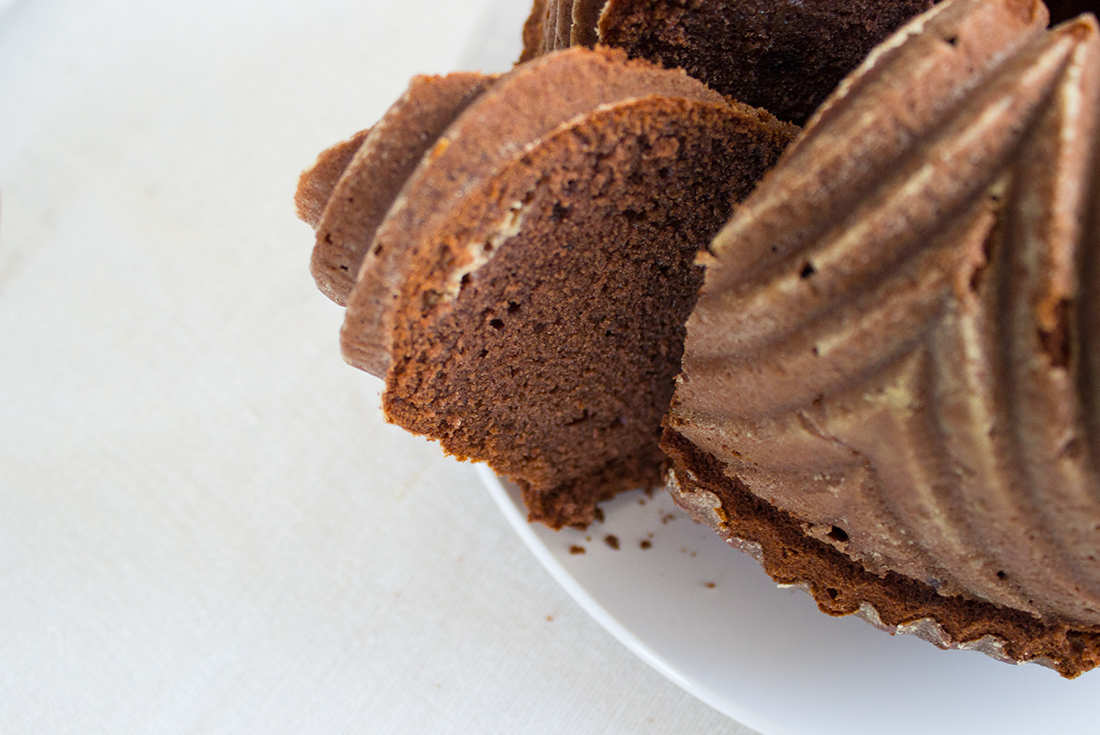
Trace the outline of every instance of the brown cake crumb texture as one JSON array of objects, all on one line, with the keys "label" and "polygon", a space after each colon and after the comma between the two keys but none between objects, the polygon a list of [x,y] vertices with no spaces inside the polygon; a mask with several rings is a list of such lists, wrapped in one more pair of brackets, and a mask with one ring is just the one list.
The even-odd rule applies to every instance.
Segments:
[{"label": "brown cake crumb texture", "polygon": [[[935,0],[817,0],[811,3],[794,0],[735,0],[723,2],[691,2],[683,0],[536,0],[524,27],[521,62],[569,45],[605,44],[671,68],[683,68],[718,91],[746,103],[763,108],[785,120],[803,125],[840,80],[860,63],[875,46],[912,17],[931,8]],[[1100,14],[1100,0],[1052,0],[1049,5],[1052,26],[1086,12]]]},{"label": "brown cake crumb texture", "polygon": [[[661,419],[667,409],[682,351],[683,327],[703,276],[693,259],[780,150],[774,131],[719,104],[649,97],[643,101],[601,110],[563,131],[495,177],[484,192],[459,209],[433,249],[419,257],[409,275],[394,328],[393,364],[383,402],[388,417],[406,428],[438,439],[451,454],[481,459],[520,484],[530,516],[553,527],[586,525],[596,518],[596,504],[623,490],[661,485],[665,459],[658,446]],[[438,298],[456,285],[453,265],[472,236],[489,261],[459,279],[456,299]],[[492,236],[494,218],[504,211],[516,233],[498,244]]]},{"label": "brown cake crumb texture", "polygon": [[585,525],[600,517],[597,504],[622,490],[660,486],[666,461],[657,444],[681,357],[685,322],[703,275],[693,260],[798,131],[764,112],[728,100],[685,74],[627,58],[622,51],[575,48],[543,56],[500,77],[470,73],[417,77],[379,123],[324,152],[300,180],[296,202],[300,217],[318,231],[311,268],[320,289],[346,309],[341,342],[346,361],[388,381],[382,403],[388,420],[438,440],[452,455],[486,462],[521,485],[531,518],[555,527]]},{"label": "brown cake crumb texture", "polygon": [[908,19],[932,6],[931,0],[846,0],[814,3],[777,0],[689,3],[677,0],[610,2],[600,21],[601,42],[626,50],[629,55],[656,61],[669,68],[680,67],[722,93],[770,111],[781,119],[803,124],[838,82],[862,60],[871,49]]},{"label": "brown cake crumb texture", "polygon": [[537,0],[525,25],[522,61],[565,46],[601,44],[625,50],[632,58],[643,58],[670,68],[681,68],[726,96],[766,109],[781,119],[803,124],[845,74],[854,69],[873,47],[910,18],[932,6],[934,0],[819,0],[810,3],[793,0],[737,0],[722,2],[690,2],[686,0]]}]

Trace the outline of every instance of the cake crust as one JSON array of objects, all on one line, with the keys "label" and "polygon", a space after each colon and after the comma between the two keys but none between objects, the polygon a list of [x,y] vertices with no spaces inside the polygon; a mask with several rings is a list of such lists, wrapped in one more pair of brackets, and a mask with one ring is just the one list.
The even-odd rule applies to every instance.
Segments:
[{"label": "cake crust", "polygon": [[311,272],[319,289],[339,305],[346,305],[363,260],[376,231],[399,192],[427,149],[467,106],[495,81],[498,75],[458,72],[442,76],[415,76],[404,94],[375,126],[322,153],[313,167],[302,174],[296,199],[300,217],[316,229],[316,241],[311,261]]},{"label": "cake crust", "polygon": [[942,595],[927,585],[894,572],[873,574],[832,546],[808,535],[808,525],[756,496],[740,481],[729,476],[720,462],[671,429],[666,429],[661,445],[675,464],[667,486],[674,500],[696,520],[713,528],[728,544],[741,551],[750,550],[769,576],[780,584],[800,587],[812,595],[820,610],[832,616],[859,615],[890,633],[913,633],[943,648],[974,649],[1010,663],[1036,662],[1051,668],[1071,679],[1100,665],[1100,627],[1078,628],[1064,624],[1047,624],[1024,612],[986,602]]},{"label": "cake crust", "polygon": [[[897,604],[914,602],[927,613],[907,621],[881,611],[882,601],[866,601],[890,625],[910,625],[924,617],[943,627],[948,639],[974,642],[940,598],[1011,610],[1041,627],[993,632],[1014,660],[1050,657],[1064,673],[1097,663],[1091,652],[1073,664],[1064,644],[1042,653],[1009,645],[1061,630],[1067,642],[1100,629],[1100,464],[1096,431],[1097,342],[1093,243],[1099,178],[1100,38],[1095,17],[1085,16],[1048,30],[1045,6],[1026,0],[948,0],[915,20],[882,45],[839,87],[702,258],[709,268],[697,307],[689,322],[683,369],[666,427],[720,462],[727,480],[790,517],[810,537],[879,579],[895,575],[914,584]],[[872,591],[851,580],[854,588],[832,587],[852,613]]]},{"label": "cake crust", "polygon": [[295,196],[295,206],[297,217],[316,229],[337,184],[371,130],[367,128],[323,151],[312,166],[301,174]]},{"label": "cake crust", "polygon": [[[650,97],[609,106],[560,132],[492,179],[492,202],[482,202],[479,192],[441,228],[437,249],[417,254],[394,322],[393,359],[383,403],[389,416],[404,427],[435,437],[453,455],[478,457],[521,484],[531,517],[553,526],[587,524],[596,517],[596,504],[621,490],[660,485],[663,462],[656,431],[667,408],[680,359],[683,328],[702,276],[693,259],[700,245],[729,215],[733,201],[767,164],[748,156],[754,171],[745,172],[741,156],[753,144],[731,145],[743,124],[724,104]],[[476,243],[488,262],[465,264],[464,241]],[[649,182],[659,180],[671,196],[667,201],[653,199]],[[730,172],[742,191],[723,183],[722,172]]]}]

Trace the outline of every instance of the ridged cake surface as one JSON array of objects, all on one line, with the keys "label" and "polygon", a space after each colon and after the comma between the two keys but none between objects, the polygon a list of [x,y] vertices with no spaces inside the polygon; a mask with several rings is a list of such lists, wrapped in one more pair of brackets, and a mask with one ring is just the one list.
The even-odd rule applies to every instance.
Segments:
[{"label": "ridged cake surface", "polygon": [[[712,245],[700,300],[689,322],[683,372],[666,426],[719,462],[726,475],[802,525],[803,531],[877,575],[899,574],[947,596],[990,603],[1062,629],[1100,631],[1100,198],[1097,181],[1100,45],[1095,18],[1087,15],[1049,30],[1044,5],[1021,0],[957,0],[940,4],[884,43],[837,90]],[[721,505],[702,491],[682,502],[721,526]]]}]

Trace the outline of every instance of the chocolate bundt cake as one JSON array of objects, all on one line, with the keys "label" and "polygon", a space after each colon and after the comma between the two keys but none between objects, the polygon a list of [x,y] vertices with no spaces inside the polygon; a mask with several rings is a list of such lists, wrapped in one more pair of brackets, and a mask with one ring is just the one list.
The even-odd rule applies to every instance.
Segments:
[{"label": "chocolate bundt cake", "polygon": [[824,611],[839,615],[859,613],[886,629],[920,633],[942,646],[977,648],[1009,661],[1040,661],[1071,677],[1100,663],[1100,69],[1100,38],[1095,17],[1085,16],[1047,30],[1047,9],[1036,0],[948,0],[904,27],[843,82],[702,257],[708,270],[697,306],[688,322],[684,360],[663,443],[674,461],[670,484],[675,500],[735,545],[754,549],[777,582],[806,586]]},{"label": "chocolate bundt cake", "polygon": [[[383,404],[388,420],[438,440],[450,454],[486,462],[521,485],[531,518],[556,527],[587,524],[597,516],[597,503],[624,489],[661,485],[666,460],[658,445],[682,351],[683,329],[703,276],[696,257],[798,131],[762,111],[729,101],[686,74],[627,59],[623,52],[577,48],[543,56],[496,80],[470,75],[415,83],[407,96],[368,134],[335,185],[330,181],[355,139],[327,153],[300,180],[301,208],[308,221],[320,191],[333,191],[320,217],[314,270],[321,288],[340,301],[346,273],[358,273],[348,301],[341,342],[347,361],[386,380]],[[408,114],[419,94],[421,111]]]},{"label": "chocolate bundt cake", "polygon": [[572,45],[601,44],[625,50],[632,57],[644,58],[671,68],[682,68],[719,92],[801,125],[847,73],[856,67],[875,45],[913,16],[931,7],[934,0],[607,0],[536,0],[525,27],[523,60]]}]

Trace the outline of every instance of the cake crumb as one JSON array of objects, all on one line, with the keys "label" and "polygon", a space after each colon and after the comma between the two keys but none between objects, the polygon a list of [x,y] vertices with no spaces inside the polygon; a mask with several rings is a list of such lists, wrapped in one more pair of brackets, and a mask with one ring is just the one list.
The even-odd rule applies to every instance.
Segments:
[{"label": "cake crumb", "polygon": [[648,539],[644,539],[640,541],[639,545],[642,550],[645,550],[651,548],[652,544]]},{"label": "cake crumb", "polygon": [[662,516],[661,521],[662,524],[666,524],[671,521],[676,520],[677,516],[672,513],[667,513]]},{"label": "cake crumb", "polygon": [[615,550],[619,550],[620,544],[618,537],[612,534],[608,534],[604,539],[605,543],[610,547]]},{"label": "cake crumb", "polygon": [[546,618],[547,622],[553,622],[553,616],[551,615],[547,615]]},{"label": "cake crumb", "polygon": [[584,546],[576,545],[572,545],[569,550],[569,553],[573,555],[584,554],[586,553],[586,549]]},{"label": "cake crumb", "polygon": [[713,589],[716,587],[716,583],[712,582],[705,582],[704,586],[709,589]]}]

